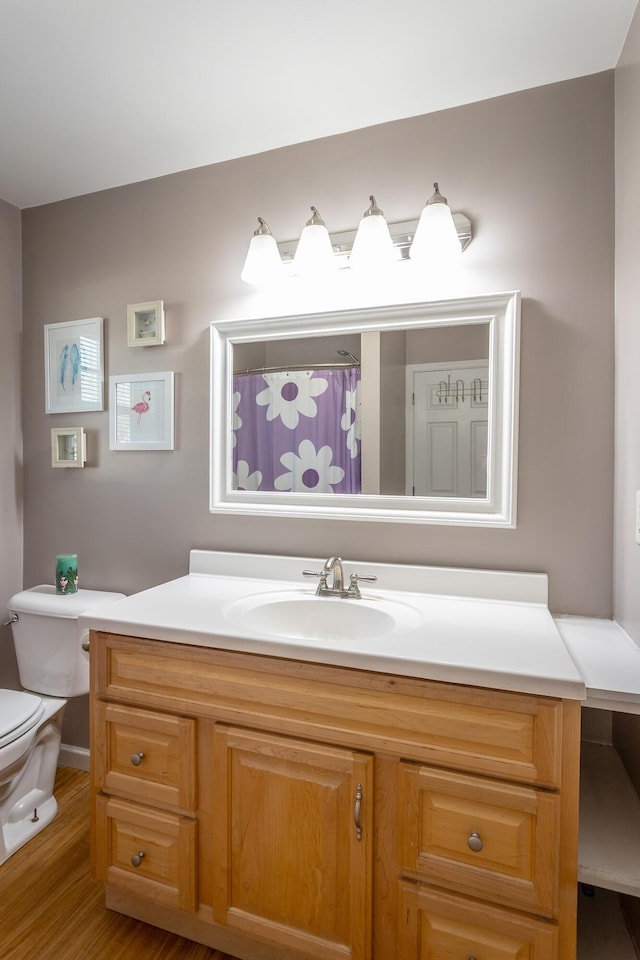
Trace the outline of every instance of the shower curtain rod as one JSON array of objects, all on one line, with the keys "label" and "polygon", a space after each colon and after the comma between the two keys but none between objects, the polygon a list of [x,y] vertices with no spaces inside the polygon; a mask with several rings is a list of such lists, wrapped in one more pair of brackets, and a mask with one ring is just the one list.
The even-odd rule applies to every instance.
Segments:
[{"label": "shower curtain rod", "polygon": [[234,376],[242,376],[260,373],[264,373],[315,370],[347,369],[360,367],[360,363],[345,362],[329,363],[305,364],[250,368],[234,371]]}]

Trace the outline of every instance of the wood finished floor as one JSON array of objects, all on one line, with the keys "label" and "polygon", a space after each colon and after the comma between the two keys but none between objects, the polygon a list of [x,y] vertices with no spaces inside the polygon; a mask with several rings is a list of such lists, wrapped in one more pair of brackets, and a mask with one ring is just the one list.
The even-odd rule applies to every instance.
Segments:
[{"label": "wood finished floor", "polygon": [[59,766],[55,791],[60,811],[53,823],[0,866],[0,957],[4,960],[130,960],[233,960],[225,954],[105,909],[101,886],[90,879],[89,860],[89,774]]}]

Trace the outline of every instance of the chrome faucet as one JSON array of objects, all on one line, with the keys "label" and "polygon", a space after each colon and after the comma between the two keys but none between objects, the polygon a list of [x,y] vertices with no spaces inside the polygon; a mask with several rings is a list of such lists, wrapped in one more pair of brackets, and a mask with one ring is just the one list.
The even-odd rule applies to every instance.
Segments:
[{"label": "chrome faucet", "polygon": [[[353,598],[358,599],[362,597],[358,584],[359,580],[370,582],[377,581],[377,576],[359,576],[355,572],[350,575],[349,587],[345,589],[345,580],[342,558],[334,556],[326,560],[321,571],[302,570],[304,576],[320,578],[316,592],[316,596],[330,597]],[[328,585],[327,580],[332,575],[332,586]]]},{"label": "chrome faucet", "polygon": [[[332,557],[325,561],[321,575],[320,586],[324,580],[325,591],[341,595],[344,591],[344,572],[342,559],[339,557]],[[331,587],[327,586],[327,577],[333,572],[333,584]]]}]

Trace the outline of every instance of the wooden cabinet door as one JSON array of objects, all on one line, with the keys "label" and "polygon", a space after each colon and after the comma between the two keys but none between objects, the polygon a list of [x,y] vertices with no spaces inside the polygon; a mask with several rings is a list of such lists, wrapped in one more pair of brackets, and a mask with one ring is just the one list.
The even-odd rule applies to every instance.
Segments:
[{"label": "wooden cabinet door", "polygon": [[213,910],[215,920],[247,934],[326,960],[368,960],[371,954],[371,909],[373,817],[373,758],[367,754],[249,730],[217,725],[214,732],[214,806],[218,809],[213,834]]}]

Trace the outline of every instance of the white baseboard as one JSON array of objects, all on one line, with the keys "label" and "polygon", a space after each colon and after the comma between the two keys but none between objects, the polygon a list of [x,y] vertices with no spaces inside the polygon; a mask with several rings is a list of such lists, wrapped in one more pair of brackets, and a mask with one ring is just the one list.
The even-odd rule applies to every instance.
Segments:
[{"label": "white baseboard", "polygon": [[89,749],[62,743],[60,749],[58,760],[58,765],[62,766],[66,766],[80,770],[89,771],[90,767],[90,756]]}]

